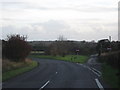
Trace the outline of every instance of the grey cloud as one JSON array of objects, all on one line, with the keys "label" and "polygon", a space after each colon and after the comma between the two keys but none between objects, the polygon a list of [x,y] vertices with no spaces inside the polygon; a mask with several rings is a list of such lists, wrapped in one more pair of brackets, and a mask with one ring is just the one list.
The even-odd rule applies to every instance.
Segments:
[{"label": "grey cloud", "polygon": [[[65,23],[66,22],[54,20],[49,20],[51,21],[40,23],[36,23],[30,24],[27,26],[23,26],[22,28],[11,26],[7,26],[3,27],[3,35],[4,39],[8,34],[13,34],[18,33],[24,35],[28,35],[28,39],[31,40],[56,40],[59,35],[63,35],[67,38],[69,39],[80,40],[97,40],[103,38],[108,38],[108,36],[112,36],[114,40],[116,40],[118,36],[117,33],[116,27],[116,23],[104,24],[102,25],[106,27],[101,27],[101,24],[100,26],[98,22],[98,24],[94,24],[88,23],[89,24],[85,26],[90,28],[89,29],[93,30],[92,32],[88,30],[87,31],[87,32],[83,30],[81,31],[83,32],[78,32]],[[39,27],[43,27],[41,31],[37,30],[37,27],[39,30]],[[113,28],[108,28],[111,27],[112,24]],[[109,29],[111,30],[106,30]]]},{"label": "grey cloud", "polygon": [[44,6],[38,5],[40,6],[36,5],[32,4],[34,5],[32,5],[28,3],[24,2],[19,2],[21,1],[17,2],[11,2],[7,1],[9,2],[2,2],[3,9],[7,10],[8,8],[8,10],[13,7],[15,7],[21,9],[31,9],[35,10],[33,9],[37,10],[35,9],[40,10],[73,10],[83,12],[111,12],[118,11],[118,8],[112,7],[104,7],[100,6],[102,7],[88,5],[82,6],[84,5],[76,6],[70,6],[72,5],[66,6],[61,6],[63,5],[59,6],[51,6],[53,7],[49,6],[50,7],[46,6]]},{"label": "grey cloud", "polygon": [[4,2],[5,1],[1,2],[0,1],[1,4],[5,5],[9,5],[22,4],[26,4],[23,2],[19,2],[21,1],[17,2],[12,2],[8,1]]},{"label": "grey cloud", "polygon": [[85,8],[81,7],[77,8],[79,7],[70,7],[72,6],[68,7],[38,7],[30,6],[32,7],[28,7],[28,9],[32,9],[45,10],[71,10],[83,12],[111,12],[118,11],[118,8],[110,7],[83,7]]},{"label": "grey cloud", "polygon": [[64,22],[55,20],[49,20],[48,22],[40,23],[36,23],[32,24],[33,28],[35,26],[42,26],[43,27],[45,31],[53,32],[57,32],[62,30],[67,27]]},{"label": "grey cloud", "polygon": [[[2,37],[5,38],[8,36],[6,35],[16,34],[27,35],[29,33],[27,33],[28,31],[25,26],[24,29],[15,27],[11,25],[7,26],[3,26],[2,29]],[[25,29],[26,29],[26,30],[25,31]]]},{"label": "grey cloud", "polygon": [[[19,28],[18,26],[18,28],[13,25],[13,26],[11,25],[2,27],[3,29],[3,38],[6,38],[6,35],[13,34],[17,34],[28,35],[29,39],[33,40],[37,39],[35,40],[42,40],[42,39],[46,40],[50,40],[57,39],[58,35],[63,34],[65,33],[64,29],[68,27],[63,23],[65,22],[60,21],[50,20],[50,21],[42,23],[37,23],[29,24],[30,28],[28,26],[24,26]],[[39,29],[39,27],[43,27],[42,30],[38,30],[37,31],[37,27]]]},{"label": "grey cloud", "polygon": [[7,11],[8,9],[8,11],[12,9],[13,10],[15,11],[16,9],[19,10],[17,9],[21,10],[20,9],[22,10],[26,8],[27,9],[29,9],[28,4],[28,3],[18,1],[18,2],[13,1],[15,2],[6,1],[8,2],[1,2],[2,8],[2,10]]},{"label": "grey cloud", "polygon": [[[57,39],[58,35],[60,35],[60,33],[64,33],[64,29],[66,28],[66,25],[61,21],[50,20],[50,21],[42,23],[36,23],[32,24],[32,26],[34,29],[34,31],[28,35],[31,36],[32,39],[35,40],[53,40]],[[43,28],[42,32],[40,29],[40,31],[36,31],[36,27],[43,27]]]}]

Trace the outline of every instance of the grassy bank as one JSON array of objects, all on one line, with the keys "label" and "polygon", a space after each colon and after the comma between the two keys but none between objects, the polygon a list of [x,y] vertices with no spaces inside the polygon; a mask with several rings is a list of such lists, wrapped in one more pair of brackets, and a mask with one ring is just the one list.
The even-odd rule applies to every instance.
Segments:
[{"label": "grassy bank", "polygon": [[119,83],[119,74],[118,76],[119,70],[119,57],[118,57],[120,53],[119,51],[113,51],[115,52],[110,52],[102,53],[98,60],[99,60],[99,62],[103,63],[102,68],[102,73],[104,81],[106,81],[106,83],[107,83],[113,88],[120,88]]},{"label": "grassy bank", "polygon": [[37,67],[38,63],[35,61],[30,60],[26,62],[16,62],[18,63],[14,62],[10,62],[8,60],[7,63],[9,62],[9,64],[7,64],[7,65],[6,68],[4,64],[3,66],[4,69],[3,70],[2,77],[2,81],[4,81],[16,76],[25,72],[29,71],[34,68]]},{"label": "grassy bank", "polygon": [[50,59],[61,60],[73,62],[80,63],[84,63],[88,60],[88,56],[78,55],[67,55],[63,57],[61,56],[57,56],[43,55],[31,55],[31,57],[43,58]]},{"label": "grassy bank", "polygon": [[119,70],[114,68],[109,65],[105,64],[103,64],[102,71],[103,78],[106,82],[107,83],[113,88],[120,88],[119,83],[119,78],[117,74],[119,71]]}]

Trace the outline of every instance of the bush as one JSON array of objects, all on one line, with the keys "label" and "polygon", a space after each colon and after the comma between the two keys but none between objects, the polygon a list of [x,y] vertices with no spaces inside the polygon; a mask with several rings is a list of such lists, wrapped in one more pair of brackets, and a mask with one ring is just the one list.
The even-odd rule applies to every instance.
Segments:
[{"label": "bush", "polygon": [[31,50],[31,46],[26,42],[26,37],[25,36],[15,35],[11,35],[7,37],[9,38],[8,39],[4,45],[3,51],[4,55],[4,57],[5,57],[11,60],[16,61],[24,60],[28,54],[29,54]]},{"label": "bush", "polygon": [[119,57],[120,53],[120,52],[116,53],[104,56],[100,56],[99,59],[100,62],[105,63],[115,68],[119,68],[119,63],[120,65],[119,61]]}]

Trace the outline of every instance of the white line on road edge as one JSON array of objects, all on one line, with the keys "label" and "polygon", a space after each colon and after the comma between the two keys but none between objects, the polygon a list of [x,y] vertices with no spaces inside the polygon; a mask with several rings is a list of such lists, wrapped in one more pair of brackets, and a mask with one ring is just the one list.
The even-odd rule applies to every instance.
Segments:
[{"label": "white line on road edge", "polygon": [[101,74],[96,72],[89,67],[86,67],[99,77],[101,76]]},{"label": "white line on road edge", "polygon": [[47,81],[39,90],[43,89],[46,85],[49,85],[47,84],[51,81]]},{"label": "white line on road edge", "polygon": [[84,68],[88,68],[90,70],[99,77],[103,74],[102,73],[94,68],[90,68],[90,67],[82,64],[78,64],[80,65],[84,67]]},{"label": "white line on road edge", "polygon": [[93,70],[98,72],[99,74],[103,74],[101,72],[94,68],[92,68]]},{"label": "white line on road edge", "polygon": [[103,86],[101,84],[98,79],[95,79],[96,82],[100,90],[104,90]]},{"label": "white line on road edge", "polygon": [[94,73],[99,77],[102,76],[96,72],[94,70],[90,70]]},{"label": "white line on road edge", "polygon": [[82,66],[84,64],[76,63],[77,64]]}]

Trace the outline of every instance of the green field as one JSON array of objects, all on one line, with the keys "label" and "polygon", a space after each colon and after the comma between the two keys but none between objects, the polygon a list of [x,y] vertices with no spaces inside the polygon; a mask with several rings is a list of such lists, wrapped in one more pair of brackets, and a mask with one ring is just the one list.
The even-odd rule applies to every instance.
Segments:
[{"label": "green field", "polygon": [[119,70],[112,67],[110,65],[104,64],[102,68],[102,72],[103,78],[112,88],[120,88],[119,83],[119,78],[116,74],[120,71]]},{"label": "green field", "polygon": [[2,81],[4,81],[16,76],[25,72],[29,71],[34,68],[37,67],[38,63],[36,61],[32,61],[29,65],[27,65],[24,67],[19,68],[7,71],[3,73],[2,74]]},{"label": "green field", "polygon": [[31,55],[31,57],[43,58],[50,59],[61,60],[73,62],[78,63],[84,63],[88,60],[88,56],[78,55],[67,55],[63,57],[61,56],[57,56],[43,55]]}]

